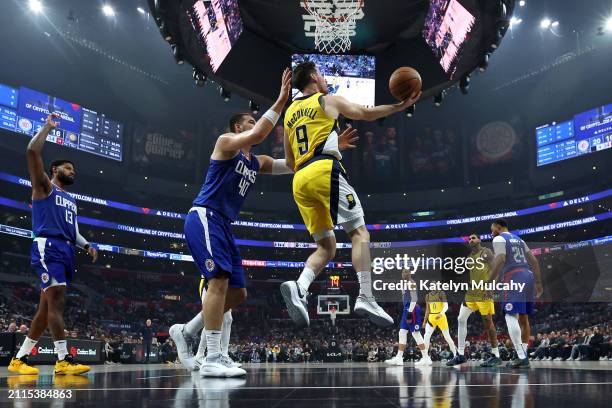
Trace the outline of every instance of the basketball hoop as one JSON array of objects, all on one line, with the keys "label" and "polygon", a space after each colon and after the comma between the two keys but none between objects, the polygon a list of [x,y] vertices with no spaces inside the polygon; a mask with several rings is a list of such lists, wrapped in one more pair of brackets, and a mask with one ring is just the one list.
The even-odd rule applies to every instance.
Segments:
[{"label": "basketball hoop", "polygon": [[303,7],[308,13],[314,17],[315,23],[315,48],[322,53],[333,54],[346,52],[351,49],[350,30],[354,23],[359,12],[363,8],[364,0],[331,0],[327,1],[315,0],[302,0]]}]

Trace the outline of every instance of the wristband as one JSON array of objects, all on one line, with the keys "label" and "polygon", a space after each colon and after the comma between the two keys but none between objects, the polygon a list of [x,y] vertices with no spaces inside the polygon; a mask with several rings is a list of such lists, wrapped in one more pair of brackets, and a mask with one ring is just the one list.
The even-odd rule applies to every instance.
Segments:
[{"label": "wristband", "polygon": [[274,127],[278,121],[280,117],[280,115],[276,112],[273,110],[271,109],[267,111],[266,112],[262,117],[266,119],[270,122],[271,122]]},{"label": "wristband", "polygon": [[272,167],[271,174],[274,175],[292,174],[293,172],[286,164],[286,160],[284,159],[274,159],[272,163]]}]

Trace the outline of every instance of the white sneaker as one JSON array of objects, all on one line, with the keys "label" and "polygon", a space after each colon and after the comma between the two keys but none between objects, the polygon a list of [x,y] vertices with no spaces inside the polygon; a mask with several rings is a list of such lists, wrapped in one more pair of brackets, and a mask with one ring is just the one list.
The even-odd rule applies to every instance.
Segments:
[{"label": "white sneaker", "polygon": [[194,358],[193,362],[193,366],[192,371],[199,371],[205,360],[205,356],[200,356],[196,355]]},{"label": "white sneaker", "polygon": [[233,360],[229,355],[224,355],[224,357],[230,361],[232,361],[231,362],[233,366],[238,368],[242,367],[242,364]]},{"label": "white sneaker", "polygon": [[309,319],[307,307],[307,297],[308,293],[301,294],[301,291],[296,281],[288,281],[281,284],[280,289],[282,295],[286,305],[288,313],[296,325],[301,326],[309,326]]},{"label": "white sneaker", "polygon": [[432,361],[430,357],[424,357],[413,365],[418,366],[430,366],[432,365]]},{"label": "white sneaker", "polygon": [[354,312],[358,315],[368,317],[371,322],[379,326],[388,326],[394,323],[393,319],[379,306],[374,297],[367,297],[364,295],[358,295],[354,308]]},{"label": "white sneaker", "polygon": [[196,371],[195,367],[196,361],[195,357],[188,357],[188,358],[181,360],[181,363],[187,370],[192,371]]},{"label": "white sneaker", "polygon": [[207,356],[199,370],[202,377],[215,377],[219,378],[234,377],[238,377],[246,375],[246,371],[244,369],[233,366],[233,362],[228,358],[218,353],[218,354]]},{"label": "white sneaker", "polygon": [[396,355],[396,356],[390,359],[385,360],[385,364],[397,366],[403,366],[404,362],[403,361],[403,357],[398,355]]},{"label": "white sneaker", "polygon": [[[178,357],[180,361],[186,368],[190,369],[186,364],[190,358],[193,358],[189,352],[189,348],[184,333],[184,324],[175,324],[170,327],[169,332],[170,336],[176,345]],[[193,363],[190,365],[193,366]]]}]

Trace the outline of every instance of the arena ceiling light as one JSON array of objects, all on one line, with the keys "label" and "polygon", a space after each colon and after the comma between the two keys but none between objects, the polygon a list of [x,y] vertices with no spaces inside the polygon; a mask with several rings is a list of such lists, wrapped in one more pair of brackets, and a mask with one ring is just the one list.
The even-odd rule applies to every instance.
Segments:
[{"label": "arena ceiling light", "polygon": [[224,88],[225,87],[220,87],[220,94],[224,101],[224,102],[228,102],[231,98],[231,92]]},{"label": "arena ceiling light", "polygon": [[146,13],[144,9],[141,7],[137,7],[137,10],[139,13],[144,15]]},{"label": "arena ceiling light", "polygon": [[41,1],[39,0],[29,0],[28,4],[31,11],[36,12],[34,13],[39,13],[43,11],[43,5]]},{"label": "arena ceiling light", "polygon": [[545,29],[551,28],[552,22],[549,18],[545,18],[541,20],[540,24],[540,28]]},{"label": "arena ceiling light", "polygon": [[405,113],[406,117],[410,118],[414,116],[416,106],[417,105],[413,104],[406,109]]},{"label": "arena ceiling light", "polygon": [[554,21],[553,23],[552,21],[551,27],[557,27],[559,25],[559,21]]},{"label": "arena ceiling light", "polygon": [[521,0],[520,2],[519,0],[519,6],[524,7],[526,5],[526,1],[525,0]]},{"label": "arena ceiling light", "polygon": [[523,20],[521,18],[513,17],[510,20],[510,28],[514,28],[513,27],[518,25],[522,23]]},{"label": "arena ceiling light", "polygon": [[249,108],[254,115],[258,115],[260,111],[260,105],[255,102],[251,100],[250,102],[249,100]]},{"label": "arena ceiling light", "polygon": [[437,107],[441,106],[444,96],[444,91],[442,91],[434,97],[434,103],[436,107]]},{"label": "arena ceiling light", "polygon": [[612,32],[612,17],[609,17],[606,21],[605,25],[605,29],[608,31]]},{"label": "arena ceiling light", "polygon": [[469,91],[470,81],[471,79],[469,74],[464,76],[463,76],[460,81],[460,90],[462,94],[467,95]]},{"label": "arena ceiling light", "polygon": [[175,44],[172,44],[171,46],[173,53],[174,58],[176,62],[178,65],[182,65],[184,62],[184,58],[182,52],[179,47]]},{"label": "arena ceiling light", "polygon": [[115,16],[115,12],[112,6],[108,4],[106,4],[102,6],[102,11],[105,16],[109,17],[113,17]]}]

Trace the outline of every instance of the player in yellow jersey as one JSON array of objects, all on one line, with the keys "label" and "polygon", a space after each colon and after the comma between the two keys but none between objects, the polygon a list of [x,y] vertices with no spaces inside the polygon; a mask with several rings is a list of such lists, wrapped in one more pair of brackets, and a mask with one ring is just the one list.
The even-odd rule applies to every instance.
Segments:
[{"label": "player in yellow jersey", "polygon": [[419,94],[401,103],[367,108],[350,102],[341,96],[329,95],[326,80],[313,62],[303,62],[294,69],[292,78],[293,84],[303,96],[295,99],[285,112],[285,152],[287,166],[294,169],[293,192],[295,201],[309,232],[317,244],[317,250],[308,258],[305,267],[297,281],[284,282],[281,286],[281,291],[291,317],[297,325],[308,325],[307,292],[311,283],[327,264],[335,257],[336,241],[333,229],[335,225],[341,225],[351,238],[353,266],[356,270],[360,286],[360,291],[354,307],[355,314],[367,316],[375,324],[383,326],[393,324],[393,320],[377,303],[371,290],[371,268],[369,244],[370,237],[365,225],[363,209],[355,191],[348,181],[346,171],[341,163],[342,156],[338,148],[338,118],[341,114],[348,119],[372,121],[403,110],[417,101]]},{"label": "player in yellow jersey", "polygon": [[495,312],[494,307],[493,297],[491,292],[472,288],[475,284],[488,281],[492,263],[494,256],[491,250],[481,245],[481,241],[478,235],[474,233],[469,236],[469,243],[471,250],[469,257],[474,259],[473,266],[470,270],[470,290],[467,291],[465,297],[465,304],[462,304],[458,318],[458,353],[453,360],[447,362],[447,366],[452,366],[464,363],[468,360],[464,356],[465,345],[467,333],[467,322],[471,314],[476,311],[480,313],[491,344],[491,353],[494,355],[481,364],[482,367],[493,367],[501,365],[501,361],[499,352],[495,326],[493,320],[493,316]]},{"label": "player in yellow jersey", "polygon": [[456,347],[450,335],[448,321],[445,314],[448,309],[448,304],[444,292],[440,291],[432,291],[426,295],[427,306],[424,320],[426,323],[424,339],[426,351],[429,352],[430,340],[436,328],[440,329],[453,355],[456,355]]}]

